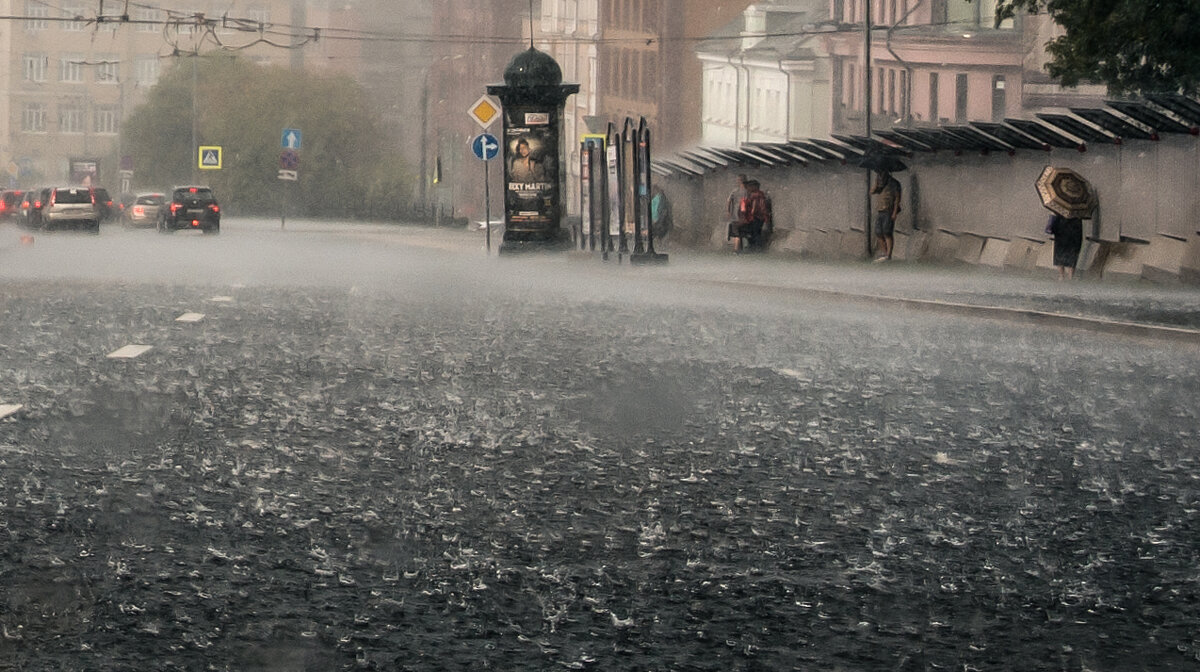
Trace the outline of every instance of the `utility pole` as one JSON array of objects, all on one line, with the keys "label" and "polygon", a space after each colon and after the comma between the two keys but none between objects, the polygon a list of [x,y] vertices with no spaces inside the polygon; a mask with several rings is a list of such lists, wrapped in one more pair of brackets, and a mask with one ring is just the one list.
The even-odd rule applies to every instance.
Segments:
[{"label": "utility pole", "polygon": [[[864,4],[864,105],[865,135],[867,139],[867,152],[870,152],[872,132],[872,110],[873,100],[871,46],[871,31],[872,27],[871,12],[873,0],[867,0]],[[872,248],[872,238],[871,177],[871,169],[866,170],[866,230],[865,241],[867,258],[870,259]]]}]

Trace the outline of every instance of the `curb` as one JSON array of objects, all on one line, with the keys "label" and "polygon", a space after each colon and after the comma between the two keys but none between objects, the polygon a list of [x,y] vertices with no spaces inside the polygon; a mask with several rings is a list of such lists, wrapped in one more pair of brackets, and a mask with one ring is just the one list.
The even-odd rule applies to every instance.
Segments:
[{"label": "curb", "polygon": [[701,279],[693,279],[701,283],[748,289],[800,292],[835,299],[880,305],[902,306],[911,309],[980,317],[1010,321],[1071,328],[1124,336],[1171,341],[1200,347],[1200,330],[1049,312],[1030,309],[962,303],[925,299],[917,299],[897,296],[879,295],[800,287],[788,287],[741,281]]}]

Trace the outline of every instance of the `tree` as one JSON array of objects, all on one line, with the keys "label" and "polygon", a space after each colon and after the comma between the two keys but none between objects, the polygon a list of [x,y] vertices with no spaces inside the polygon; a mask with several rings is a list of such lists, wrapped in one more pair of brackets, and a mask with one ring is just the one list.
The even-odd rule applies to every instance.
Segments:
[{"label": "tree", "polygon": [[1051,60],[1047,66],[1048,73],[1065,86],[1075,86],[1082,82],[1104,83],[1113,95],[1159,92],[1197,93],[1200,87],[1200,3],[1195,0],[1001,0],[997,8],[997,20],[1012,18],[1019,10],[1034,13],[1044,9],[1055,22],[1065,29],[1065,34],[1051,41],[1046,47]]},{"label": "tree", "polygon": [[163,188],[193,182],[197,158],[192,147],[193,93],[197,144],[223,147],[222,170],[204,172],[200,178],[213,186],[226,209],[255,214],[278,214],[284,186],[278,178],[283,128],[298,128],[304,133],[298,184],[289,186],[289,212],[299,215],[395,219],[403,215],[413,179],[401,160],[381,140],[387,137],[362,88],[348,77],[316,75],[273,66],[265,67],[231,55],[215,54],[181,59],[151,90],[145,103],[131,114],[124,127],[126,152],[133,158],[137,183],[146,188]]}]

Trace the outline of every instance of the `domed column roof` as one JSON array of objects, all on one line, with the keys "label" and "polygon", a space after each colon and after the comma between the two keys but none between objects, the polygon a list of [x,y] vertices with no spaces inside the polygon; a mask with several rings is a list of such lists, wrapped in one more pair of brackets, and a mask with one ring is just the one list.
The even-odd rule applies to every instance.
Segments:
[{"label": "domed column roof", "polygon": [[511,87],[552,86],[556,86],[562,83],[562,71],[557,62],[549,55],[534,48],[529,49],[514,56],[504,72],[504,79],[506,84]]}]

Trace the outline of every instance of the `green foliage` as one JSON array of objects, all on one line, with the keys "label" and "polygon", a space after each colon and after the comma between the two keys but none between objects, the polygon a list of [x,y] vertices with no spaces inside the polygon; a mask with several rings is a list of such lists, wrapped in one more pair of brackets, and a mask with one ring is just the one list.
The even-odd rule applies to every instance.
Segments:
[{"label": "green foliage", "polygon": [[997,9],[998,19],[1010,18],[1020,11],[1045,11],[1067,32],[1047,45],[1049,74],[1066,86],[1074,86],[1082,82],[1105,83],[1113,95],[1159,92],[1197,93],[1200,88],[1200,3],[1196,0],[1002,0]]},{"label": "green foliage", "polygon": [[[308,216],[346,216],[377,219],[399,219],[406,208],[413,178],[392,150],[379,140],[387,138],[360,85],[344,76],[319,76],[273,66],[263,67],[229,55],[220,54],[181,59],[149,93],[146,103],[133,112],[125,123],[125,152],[133,157],[138,188],[163,188],[200,181],[213,186],[226,209],[249,214],[277,214],[286,188],[289,214]],[[278,181],[282,130],[295,127],[304,132],[298,183]],[[222,146],[224,167],[218,171],[197,171],[192,141],[192,87],[196,94],[196,144]]]}]

